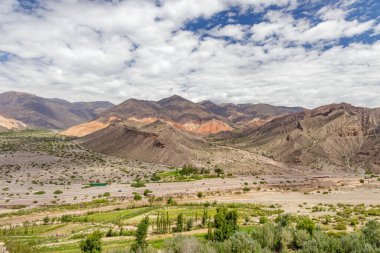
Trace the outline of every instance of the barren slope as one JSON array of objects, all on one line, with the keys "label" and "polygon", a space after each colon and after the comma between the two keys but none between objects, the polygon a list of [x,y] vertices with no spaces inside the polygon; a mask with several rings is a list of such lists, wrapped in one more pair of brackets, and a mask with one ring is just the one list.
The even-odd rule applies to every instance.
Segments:
[{"label": "barren slope", "polygon": [[259,147],[269,152],[275,159],[286,162],[307,165],[320,166],[324,163],[331,163],[342,166],[351,167],[364,164],[367,168],[379,169],[379,157],[380,119],[379,109],[372,109],[355,107],[347,104],[332,104],[307,111],[282,117],[265,124],[242,139],[244,144],[250,148]]},{"label": "barren slope", "polygon": [[181,166],[179,165],[189,164],[198,159],[198,151],[205,148],[208,144],[201,138],[181,131],[169,125],[162,122],[157,121],[138,130],[121,124],[112,124],[108,127],[80,139],[80,144],[94,151],[106,154],[149,162]]},{"label": "barren slope", "polygon": [[0,131],[5,130],[19,130],[26,129],[26,124],[17,120],[4,117],[0,115]]}]

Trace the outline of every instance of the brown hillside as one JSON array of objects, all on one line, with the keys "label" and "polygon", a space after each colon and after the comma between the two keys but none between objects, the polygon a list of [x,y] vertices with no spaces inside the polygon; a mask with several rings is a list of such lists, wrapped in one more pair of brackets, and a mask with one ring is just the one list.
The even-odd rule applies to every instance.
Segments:
[{"label": "brown hillside", "polygon": [[17,120],[4,117],[0,115],[0,131],[5,130],[19,130],[26,129],[27,125],[24,123]]},{"label": "brown hillside", "polygon": [[311,110],[289,115],[275,119],[265,124],[251,133],[243,139],[248,147],[259,147],[268,151],[272,154],[274,158],[281,161],[306,165],[320,166],[321,162],[327,163],[331,163],[347,167],[354,167],[358,165],[368,167],[364,169],[379,169],[378,159],[380,126],[380,116],[379,109],[372,109],[356,107],[344,103],[324,106]]},{"label": "brown hillside", "polygon": [[163,122],[157,121],[140,129],[131,128],[122,124],[113,124],[103,129],[89,135],[79,140],[82,145],[94,151],[110,155],[149,162],[157,163],[180,166],[185,164],[189,164],[198,159],[197,151],[206,147],[206,142],[201,138],[179,130]]},{"label": "brown hillside", "polygon": [[1,94],[0,95],[0,113],[5,116],[11,118],[21,121],[31,127],[40,128],[65,129],[72,126],[91,120],[97,117],[98,113],[114,105],[108,102],[83,102],[71,103],[67,101],[59,99],[48,99],[36,96],[31,94],[19,92],[6,92]]}]

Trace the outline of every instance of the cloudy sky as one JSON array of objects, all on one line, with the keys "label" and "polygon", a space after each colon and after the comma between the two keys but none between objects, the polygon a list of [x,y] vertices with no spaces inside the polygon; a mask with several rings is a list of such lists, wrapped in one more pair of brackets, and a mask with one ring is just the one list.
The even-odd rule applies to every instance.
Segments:
[{"label": "cloudy sky", "polygon": [[29,92],[46,97],[58,97],[72,101],[108,100],[117,103],[131,97],[144,99],[155,100],[175,94],[183,96],[194,101],[209,99],[215,102],[256,103],[268,103],[278,105],[297,105],[310,108],[324,104],[343,101],[362,106],[380,107],[380,0],[372,0],[176,0],[0,0],[0,92],[12,90]]}]

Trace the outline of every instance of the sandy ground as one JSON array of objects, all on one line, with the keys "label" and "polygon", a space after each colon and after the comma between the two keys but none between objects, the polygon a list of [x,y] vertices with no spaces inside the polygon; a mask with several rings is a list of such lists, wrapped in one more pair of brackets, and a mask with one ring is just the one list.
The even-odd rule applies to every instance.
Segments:
[{"label": "sandy ground", "polygon": [[[255,192],[269,190],[272,188],[278,191],[290,191],[294,189],[301,191],[309,191],[313,189],[333,187],[337,187],[343,184],[353,187],[360,185],[359,178],[353,175],[345,175],[345,178],[340,176],[325,178],[318,178],[299,176],[265,176],[259,177],[249,176],[245,176],[230,178],[205,179],[196,181],[188,182],[154,183],[147,183],[146,187],[138,188],[134,188],[127,184],[114,183],[103,187],[98,187],[84,188],[83,184],[61,185],[37,185],[29,183],[15,186],[13,183],[2,182],[0,192],[0,213],[7,211],[11,206],[20,205],[35,206],[52,203],[58,204],[71,203],[78,203],[91,200],[101,197],[105,193],[110,193],[111,197],[124,198],[131,198],[133,192],[139,192],[141,195],[145,189],[151,190],[153,195],[160,196],[191,194],[195,195],[196,193],[201,192],[219,195],[230,194],[236,191],[241,191],[245,184]],[[53,194],[57,190],[63,191],[61,194]],[[40,195],[34,194],[40,191],[46,192]],[[376,186],[376,181],[374,180]]]}]

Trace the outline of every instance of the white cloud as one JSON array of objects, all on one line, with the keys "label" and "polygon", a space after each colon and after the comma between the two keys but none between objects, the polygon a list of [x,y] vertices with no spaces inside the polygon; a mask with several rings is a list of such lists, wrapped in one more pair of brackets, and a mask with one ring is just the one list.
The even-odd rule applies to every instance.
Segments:
[{"label": "white cloud", "polygon": [[[17,0],[5,0],[0,9],[0,51],[13,54],[8,61],[0,62],[0,92],[10,90],[22,90],[49,97],[59,97],[71,100],[109,100],[120,102],[130,97],[149,99],[158,99],[176,93],[195,100],[210,99],[221,102],[256,102],[313,107],[321,104],[344,101],[367,106],[380,106],[378,99],[380,95],[380,41],[370,45],[358,43],[341,48],[336,42],[339,38],[355,36],[373,28],[375,33],[380,33],[380,25],[374,26],[374,21],[345,20],[347,10],[335,5],[336,13],[327,8],[318,13],[324,20],[316,25],[304,18],[297,19],[288,11],[297,7],[297,1],[291,0],[270,1],[256,0],[216,0],[210,1],[166,0],[159,6],[148,0],[134,0],[109,3],[97,1],[40,1],[45,8],[36,10],[33,14],[13,10]],[[240,6],[242,12],[267,12],[261,23],[249,26],[236,23],[217,26],[210,30],[198,33],[184,30],[184,23],[198,17],[210,18],[216,13],[232,6]],[[275,11],[266,11],[267,7],[275,4],[283,9]],[[224,37],[232,37],[242,43],[226,43]],[[325,51],[320,50],[319,43],[332,45],[330,49]],[[312,48],[304,49],[302,43],[314,43]]]},{"label": "white cloud", "polygon": [[207,33],[213,36],[220,37],[228,37],[232,38],[236,40],[242,40],[244,37],[247,31],[248,26],[237,24],[230,24],[223,27],[216,27]]},{"label": "white cloud", "polygon": [[374,34],[372,35],[379,35],[380,33],[380,23],[378,24],[374,27]]},{"label": "white cloud", "polygon": [[252,38],[256,41],[265,41],[272,36],[276,35],[279,39],[287,42],[306,43],[314,43],[321,40],[328,41],[339,39],[343,37],[351,37],[362,33],[371,29],[375,22],[372,20],[365,22],[360,22],[356,20],[349,21],[342,19],[331,19],[323,21],[313,26],[306,18],[296,20],[289,14],[285,14],[280,11],[272,11],[267,14],[268,21],[257,24],[252,26],[251,30],[253,34]]}]

